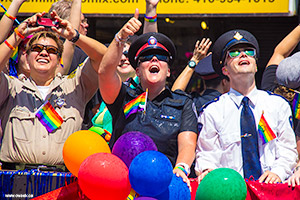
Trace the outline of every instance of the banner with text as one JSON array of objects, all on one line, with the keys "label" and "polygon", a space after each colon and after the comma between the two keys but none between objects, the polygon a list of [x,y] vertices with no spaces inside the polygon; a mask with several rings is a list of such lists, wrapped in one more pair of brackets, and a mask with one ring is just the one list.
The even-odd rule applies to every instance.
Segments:
[{"label": "banner with text", "polygon": [[[234,14],[243,14],[247,15],[256,14],[266,14],[289,15],[295,15],[296,0],[160,0],[157,9],[157,14],[194,14],[203,15]],[[141,14],[145,14],[145,0],[82,0],[82,12],[86,14],[134,14],[135,8],[139,8]],[[20,7],[20,13],[34,13],[44,11],[48,11],[52,4],[58,0],[28,0]],[[12,0],[1,0],[1,2],[4,7],[8,8]]]}]

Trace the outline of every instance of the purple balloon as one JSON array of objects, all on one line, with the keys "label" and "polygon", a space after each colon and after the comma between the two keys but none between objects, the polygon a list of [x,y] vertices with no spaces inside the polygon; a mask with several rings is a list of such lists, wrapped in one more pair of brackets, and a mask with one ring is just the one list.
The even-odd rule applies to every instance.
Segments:
[{"label": "purple balloon", "polygon": [[135,200],[158,200],[156,198],[148,197],[137,197],[139,198],[135,198]]},{"label": "purple balloon", "polygon": [[151,150],[157,151],[157,147],[151,138],[143,133],[136,131],[131,131],[133,132],[128,132],[122,135],[115,143],[112,150],[112,153],[120,158],[120,159],[127,165],[128,169],[132,161],[136,156],[142,152],[146,151]]}]

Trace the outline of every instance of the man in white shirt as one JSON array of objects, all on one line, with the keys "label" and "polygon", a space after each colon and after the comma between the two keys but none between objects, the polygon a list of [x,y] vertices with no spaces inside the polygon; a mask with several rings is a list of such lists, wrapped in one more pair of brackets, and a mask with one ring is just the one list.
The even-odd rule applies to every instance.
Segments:
[{"label": "man in white shirt", "polygon": [[[198,139],[196,153],[196,164],[195,168],[199,182],[213,169],[225,167],[234,169],[246,178],[251,178],[252,175],[261,182],[270,183],[275,183],[282,182],[290,176],[296,164],[297,156],[295,136],[292,126],[292,114],[288,103],[282,97],[257,89],[255,83],[255,74],[257,71],[257,66],[256,62],[259,51],[258,43],[254,36],[249,32],[242,30],[234,30],[224,33],[215,43],[213,49],[213,55],[212,60],[215,71],[222,76],[228,76],[230,80],[230,91],[224,94],[202,108],[198,121],[202,127]],[[241,114],[245,104],[242,103],[243,99],[248,99],[251,112],[255,119],[254,132],[243,132]],[[257,145],[250,145],[245,151],[245,147],[252,137]],[[247,150],[251,153],[256,152],[257,161],[252,157],[248,158]],[[252,170],[258,165],[255,175]],[[249,119],[246,124],[250,124]],[[256,162],[256,166],[251,165]],[[250,165],[250,169],[245,167]]]}]

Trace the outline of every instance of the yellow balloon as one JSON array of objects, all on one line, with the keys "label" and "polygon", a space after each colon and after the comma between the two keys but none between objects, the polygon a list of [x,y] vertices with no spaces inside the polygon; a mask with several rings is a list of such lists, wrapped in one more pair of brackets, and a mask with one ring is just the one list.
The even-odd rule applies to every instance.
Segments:
[{"label": "yellow balloon", "polygon": [[67,139],[64,144],[63,151],[63,158],[66,166],[71,173],[77,177],[78,175],[79,168],[82,162],[88,157],[93,154],[102,152],[105,153],[111,153],[111,151],[107,143],[102,136],[92,131],[86,130],[82,130],[74,133],[70,135]]}]

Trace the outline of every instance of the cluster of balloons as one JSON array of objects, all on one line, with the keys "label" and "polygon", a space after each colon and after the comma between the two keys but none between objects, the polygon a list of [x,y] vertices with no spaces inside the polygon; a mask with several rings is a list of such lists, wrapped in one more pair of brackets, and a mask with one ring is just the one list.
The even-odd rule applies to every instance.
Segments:
[{"label": "cluster of balloons", "polygon": [[68,137],[64,145],[63,152],[63,156],[65,164],[69,171],[77,177],[79,185],[83,193],[90,199],[130,200],[134,199],[139,200],[178,200],[190,200],[191,196],[187,184],[183,182],[181,178],[175,176],[172,171],[172,165],[168,158],[163,154],[157,151],[157,147],[150,137],[140,132],[129,132],[122,135],[116,142],[111,152],[107,142],[98,134],[92,131],[86,130],[82,130],[74,133]]}]

